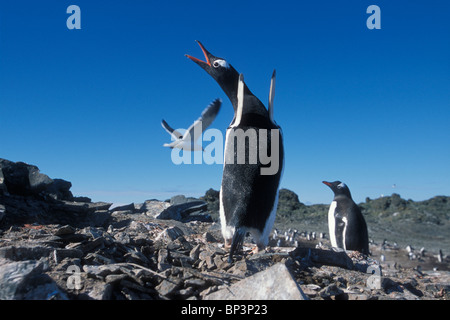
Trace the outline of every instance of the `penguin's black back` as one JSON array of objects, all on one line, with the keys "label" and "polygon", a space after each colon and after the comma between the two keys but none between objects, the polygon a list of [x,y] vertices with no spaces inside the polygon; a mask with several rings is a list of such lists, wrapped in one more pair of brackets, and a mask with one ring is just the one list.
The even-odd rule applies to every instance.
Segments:
[{"label": "penguin's black back", "polygon": [[345,238],[345,246],[346,250],[354,250],[359,251],[364,254],[369,254],[369,250],[368,235],[367,226],[364,218],[359,207],[352,199],[345,196],[338,196],[334,199],[336,202],[336,212],[339,216],[347,218],[347,224]]}]

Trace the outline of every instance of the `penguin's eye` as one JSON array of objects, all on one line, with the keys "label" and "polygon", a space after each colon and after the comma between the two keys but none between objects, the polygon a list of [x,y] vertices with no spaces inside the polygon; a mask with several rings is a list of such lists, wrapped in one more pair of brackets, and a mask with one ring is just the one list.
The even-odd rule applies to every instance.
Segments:
[{"label": "penguin's eye", "polygon": [[229,66],[228,63],[224,60],[220,59],[213,61],[213,65],[215,68],[222,67],[227,68],[228,70]]}]

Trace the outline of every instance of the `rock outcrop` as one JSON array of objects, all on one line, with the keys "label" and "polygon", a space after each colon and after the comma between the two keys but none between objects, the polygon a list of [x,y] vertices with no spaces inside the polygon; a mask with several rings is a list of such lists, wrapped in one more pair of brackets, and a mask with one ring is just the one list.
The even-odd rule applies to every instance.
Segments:
[{"label": "rock outcrop", "polygon": [[[0,180],[0,299],[115,300],[160,300],[271,299],[322,300],[333,299],[356,300],[395,299],[450,299],[450,273],[444,270],[450,263],[449,257],[440,253],[440,263],[434,254],[412,248],[407,251],[388,244],[371,244],[372,257],[365,257],[356,252],[332,250],[325,237],[310,233],[276,230],[271,234],[270,247],[257,254],[251,254],[251,238],[246,239],[243,251],[237,254],[233,263],[228,262],[228,252],[223,246],[220,225],[211,219],[207,203],[201,200],[177,196],[168,201],[149,200],[139,204],[130,204],[114,207],[109,203],[93,202],[86,198],[74,198],[70,192],[70,183],[48,177],[40,173],[38,168],[21,163],[16,164],[2,160]],[[404,256],[408,262],[412,255],[417,255],[429,268],[402,266],[391,260],[395,256]]]}]

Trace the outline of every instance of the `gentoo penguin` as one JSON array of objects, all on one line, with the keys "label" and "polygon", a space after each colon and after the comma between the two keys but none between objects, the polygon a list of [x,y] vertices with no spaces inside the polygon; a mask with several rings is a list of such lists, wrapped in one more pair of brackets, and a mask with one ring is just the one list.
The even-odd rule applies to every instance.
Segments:
[{"label": "gentoo penguin", "polygon": [[165,120],[163,119],[161,123],[163,128],[171,135],[174,141],[163,145],[165,147],[182,149],[188,151],[199,151],[203,150],[202,146],[195,143],[203,131],[205,131],[207,127],[209,127],[216,117],[220,109],[221,105],[221,99],[216,99],[209,105],[204,109],[201,115],[186,131],[183,136],[179,131],[175,130],[169,126]]},{"label": "gentoo penguin", "polygon": [[[202,44],[198,42],[205,57],[205,61],[186,55],[215,79],[230,99],[234,110],[234,117],[226,132],[225,149],[225,156],[222,181],[220,192],[220,216],[222,231],[226,247],[230,247],[230,263],[234,253],[241,248],[247,232],[251,233],[257,245],[253,252],[257,251],[267,245],[269,235],[274,223],[277,208],[279,187],[284,161],[284,149],[281,129],[273,119],[273,103],[275,83],[275,71],[271,80],[268,110],[260,100],[252,94],[243,80],[243,76],[238,73],[225,59],[216,57],[207,51]],[[271,150],[271,159],[277,162],[274,170],[264,171],[268,166],[268,161],[262,161],[261,154],[268,155],[267,150]],[[245,163],[239,162],[239,153],[243,148],[245,153]],[[239,132],[249,136],[241,140],[237,137]],[[258,159],[250,159],[250,153],[256,154]],[[267,145],[261,145],[261,141],[266,141]],[[256,140],[259,142],[251,144],[252,140]]]},{"label": "gentoo penguin", "polygon": [[369,246],[367,226],[364,218],[359,208],[353,200],[349,189],[345,184],[340,181],[331,182],[323,181],[325,185],[329,186],[334,193],[334,198],[330,206],[328,214],[328,223],[331,243],[333,247],[342,248],[346,250],[355,250],[365,254],[369,254]]}]

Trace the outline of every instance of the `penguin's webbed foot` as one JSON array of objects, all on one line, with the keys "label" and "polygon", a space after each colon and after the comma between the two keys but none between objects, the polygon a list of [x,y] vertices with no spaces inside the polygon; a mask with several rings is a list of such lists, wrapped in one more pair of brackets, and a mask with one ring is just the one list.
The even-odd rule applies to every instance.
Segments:
[{"label": "penguin's webbed foot", "polygon": [[265,246],[260,245],[257,245],[251,250],[251,254],[255,255],[256,254],[261,253],[259,252],[264,251],[266,250]]}]

